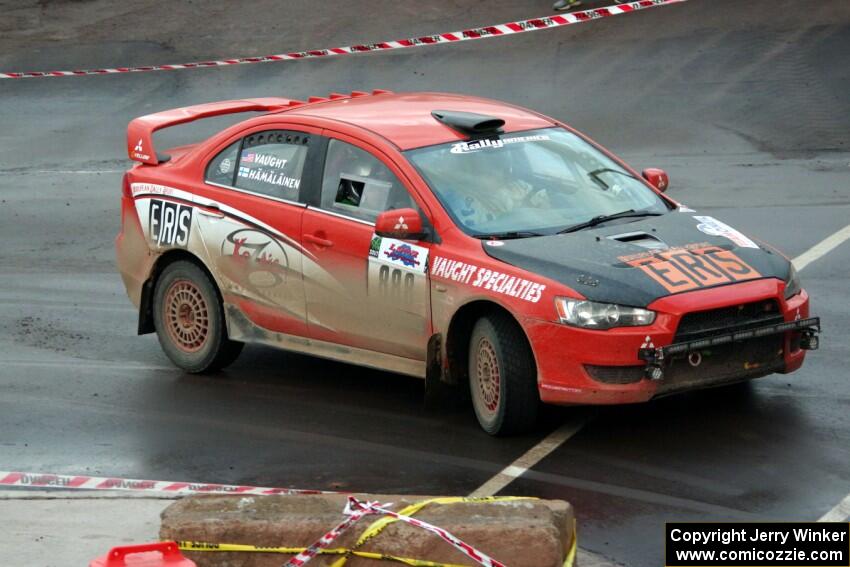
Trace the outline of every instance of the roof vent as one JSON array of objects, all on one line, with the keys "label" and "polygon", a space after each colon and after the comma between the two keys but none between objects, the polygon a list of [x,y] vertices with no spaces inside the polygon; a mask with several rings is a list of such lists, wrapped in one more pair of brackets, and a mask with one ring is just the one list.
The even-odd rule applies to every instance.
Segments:
[{"label": "roof vent", "polygon": [[503,133],[504,120],[499,118],[480,114],[460,111],[436,110],[430,113],[435,119],[449,127],[461,133],[470,137],[479,137],[499,134]]}]

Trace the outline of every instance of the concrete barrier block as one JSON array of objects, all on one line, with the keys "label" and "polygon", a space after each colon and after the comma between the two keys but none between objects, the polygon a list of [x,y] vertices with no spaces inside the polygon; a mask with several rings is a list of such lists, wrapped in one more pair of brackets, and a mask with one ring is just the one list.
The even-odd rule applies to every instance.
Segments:
[{"label": "concrete barrier block", "polygon": [[[190,496],[176,502],[163,511],[160,533],[161,539],[270,546],[307,547],[343,519],[346,495],[277,495],[263,496],[207,495]],[[413,516],[447,530],[471,545],[512,567],[561,567],[574,537],[574,517],[572,507],[563,500],[519,500],[428,505]],[[361,548],[362,550],[426,560],[469,565],[471,560],[432,533],[401,522],[395,522]],[[201,567],[279,567],[291,556],[278,554],[230,552],[186,552]],[[358,499],[394,503],[390,508],[396,511],[429,497],[357,494]],[[364,530],[380,516],[370,516],[363,519],[337,540],[332,547],[351,547]],[[374,560],[351,557],[347,565],[354,567],[375,565]],[[311,565],[328,566],[334,558],[326,556],[313,559]]]}]

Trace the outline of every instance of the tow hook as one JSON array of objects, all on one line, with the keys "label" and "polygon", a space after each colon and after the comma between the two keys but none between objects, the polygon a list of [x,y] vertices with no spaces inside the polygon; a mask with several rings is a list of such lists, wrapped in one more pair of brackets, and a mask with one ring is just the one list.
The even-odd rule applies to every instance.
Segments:
[{"label": "tow hook", "polygon": [[664,372],[663,368],[659,365],[655,364],[648,364],[645,369],[646,376],[649,380],[654,381],[661,381],[664,377]]},{"label": "tow hook", "polygon": [[808,350],[817,350],[819,347],[819,339],[816,332],[811,330],[807,330],[802,333],[800,341],[800,345],[801,349]]}]

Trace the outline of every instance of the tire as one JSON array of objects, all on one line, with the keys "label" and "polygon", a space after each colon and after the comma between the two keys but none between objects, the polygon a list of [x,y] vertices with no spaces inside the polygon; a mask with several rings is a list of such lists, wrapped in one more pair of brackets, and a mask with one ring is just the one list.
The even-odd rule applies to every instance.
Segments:
[{"label": "tire", "polygon": [[235,361],[243,347],[244,343],[228,340],[222,304],[215,285],[207,274],[195,264],[187,261],[177,261],[167,266],[156,283],[153,308],[154,324],[159,341],[164,352],[175,365],[189,373],[211,373],[223,368]]},{"label": "tire", "polygon": [[482,428],[492,435],[504,435],[528,432],[535,427],[540,400],[537,387],[536,368],[531,350],[521,329],[513,319],[506,315],[496,313],[482,317],[476,322],[472,330],[469,346],[469,383],[474,411]]}]

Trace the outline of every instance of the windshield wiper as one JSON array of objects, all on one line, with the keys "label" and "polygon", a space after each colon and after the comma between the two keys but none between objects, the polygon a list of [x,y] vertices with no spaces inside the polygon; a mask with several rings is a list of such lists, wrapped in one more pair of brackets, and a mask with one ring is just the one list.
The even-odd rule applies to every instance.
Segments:
[{"label": "windshield wiper", "polygon": [[636,177],[627,172],[616,169],[608,168],[599,168],[586,174],[596,183],[605,190],[609,189],[611,187],[599,177],[599,174],[604,173],[615,173],[626,176],[633,179],[637,179]]},{"label": "windshield wiper", "polygon": [[609,215],[598,215],[585,222],[568,227],[558,232],[558,234],[564,234],[578,231],[584,229],[593,227],[605,222],[621,218],[641,217],[652,216],[661,216],[663,213],[652,212],[648,211],[638,211],[632,209]]},{"label": "windshield wiper", "polygon": [[545,236],[545,234],[531,231],[506,231],[506,232],[475,235],[473,237],[483,240],[497,239],[502,240],[517,239],[541,236]]}]

